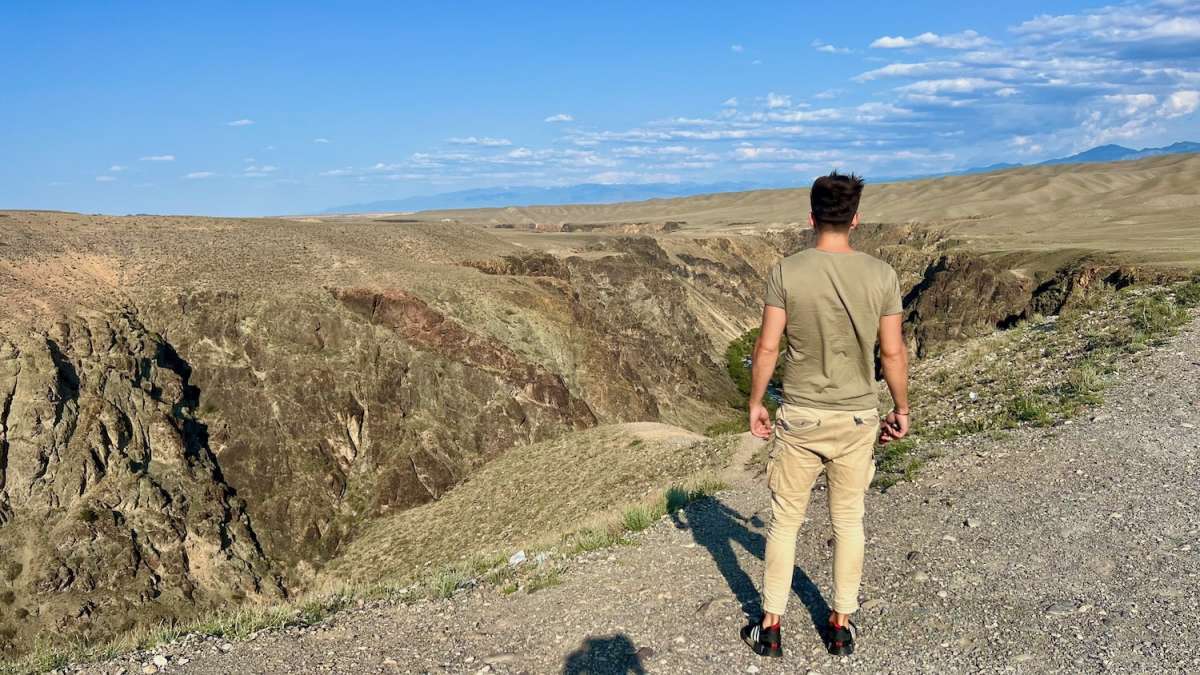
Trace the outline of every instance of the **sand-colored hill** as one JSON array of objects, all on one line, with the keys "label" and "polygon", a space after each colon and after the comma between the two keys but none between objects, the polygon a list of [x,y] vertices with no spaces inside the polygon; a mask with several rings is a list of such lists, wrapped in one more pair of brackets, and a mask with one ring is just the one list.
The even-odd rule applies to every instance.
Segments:
[{"label": "sand-colored hill", "polygon": [[[1189,154],[1114,163],[1028,167],[994,173],[872,185],[865,192],[860,214],[865,222],[918,223],[942,227],[948,236],[963,239],[969,246],[988,251],[1047,251],[1067,248],[1114,253],[1138,262],[1200,267],[1200,229],[1197,212],[1200,207],[1200,155]],[[535,224],[544,225],[683,221],[682,230],[744,231],[764,226],[802,225],[807,222],[808,189],[789,189],[728,193],[685,198],[605,205],[552,206],[424,212],[409,217],[493,224]]]}]

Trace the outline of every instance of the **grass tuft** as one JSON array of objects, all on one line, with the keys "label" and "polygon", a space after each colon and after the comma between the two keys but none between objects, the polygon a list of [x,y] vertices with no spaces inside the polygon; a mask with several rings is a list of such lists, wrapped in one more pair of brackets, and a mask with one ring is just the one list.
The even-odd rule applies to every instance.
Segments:
[{"label": "grass tuft", "polygon": [[644,505],[636,505],[626,509],[623,513],[621,521],[625,530],[632,532],[639,532],[646,529],[652,525],[657,518],[652,508]]},{"label": "grass tuft", "polygon": [[562,584],[561,571],[556,567],[550,566],[540,570],[529,579],[525,586],[526,592],[531,593]]}]

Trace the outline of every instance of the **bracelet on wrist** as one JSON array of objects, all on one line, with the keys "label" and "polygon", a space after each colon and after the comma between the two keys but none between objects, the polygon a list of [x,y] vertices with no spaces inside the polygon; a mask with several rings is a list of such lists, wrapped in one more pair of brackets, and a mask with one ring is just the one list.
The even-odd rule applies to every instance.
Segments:
[{"label": "bracelet on wrist", "polygon": [[903,410],[903,411],[897,408],[893,408],[893,414],[906,415],[906,416],[910,415],[910,410]]}]

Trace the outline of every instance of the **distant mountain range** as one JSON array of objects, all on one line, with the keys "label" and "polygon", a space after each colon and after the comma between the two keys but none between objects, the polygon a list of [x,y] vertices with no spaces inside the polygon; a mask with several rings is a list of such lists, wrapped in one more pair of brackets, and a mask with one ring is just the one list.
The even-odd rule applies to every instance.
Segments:
[{"label": "distant mountain range", "polygon": [[1102,145],[1068,157],[1049,160],[1039,163],[1044,165],[1074,163],[1097,162],[1107,162],[1133,160],[1162,155],[1200,152],[1200,143],[1183,141],[1168,146],[1153,148],[1133,149],[1118,145]]},{"label": "distant mountain range", "polygon": [[[597,204],[692,196],[703,194],[789,187],[785,185],[744,182],[687,183],[602,184],[589,183],[557,187],[522,186],[472,189],[438,194],[339,206],[323,211],[328,214],[382,212],[400,212],[445,209],[562,204]],[[1200,143],[1184,141],[1163,147],[1135,149],[1113,144],[1100,146],[1066,157],[1048,160],[1031,165],[1016,163],[999,163],[946,173],[899,177],[873,178],[872,182],[890,182],[949,176],[985,173],[1027,166],[1124,161],[1162,155],[1200,152]]]}]

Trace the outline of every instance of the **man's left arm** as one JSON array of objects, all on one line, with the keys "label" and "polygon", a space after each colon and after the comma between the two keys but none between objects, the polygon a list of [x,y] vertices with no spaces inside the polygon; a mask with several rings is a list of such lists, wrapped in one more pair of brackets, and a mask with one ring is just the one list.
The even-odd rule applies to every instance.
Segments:
[{"label": "man's left arm", "polygon": [[749,415],[751,432],[756,436],[765,439],[770,437],[772,427],[769,413],[763,402],[767,387],[776,366],[787,319],[786,309],[768,304],[764,308],[761,327],[752,357],[751,376],[751,388],[749,402]]}]

